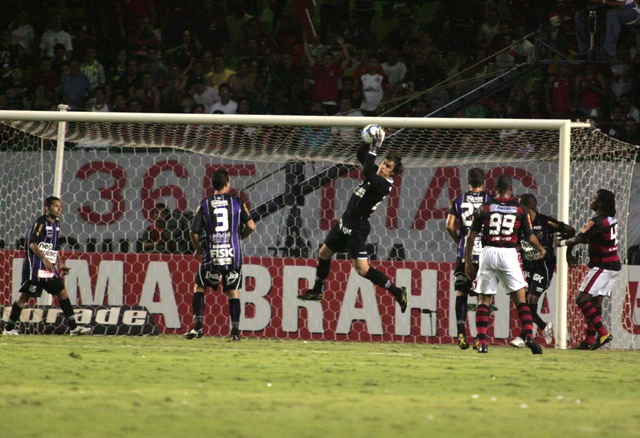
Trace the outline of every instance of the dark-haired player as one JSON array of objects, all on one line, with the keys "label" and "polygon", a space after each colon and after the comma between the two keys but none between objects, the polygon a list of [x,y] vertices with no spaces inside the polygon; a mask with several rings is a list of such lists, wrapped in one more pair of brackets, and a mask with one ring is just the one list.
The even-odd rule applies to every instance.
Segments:
[{"label": "dark-haired player", "polygon": [[358,159],[363,165],[364,178],[356,188],[341,219],[329,233],[319,251],[315,282],[313,288],[302,295],[297,296],[300,300],[315,301],[321,301],[323,293],[325,281],[330,271],[331,258],[335,252],[348,252],[357,273],[374,284],[387,290],[393,294],[403,314],[407,307],[407,291],[405,287],[399,288],[394,284],[382,273],[369,265],[366,243],[371,227],[369,219],[372,214],[389,193],[392,187],[394,176],[401,173],[403,169],[400,153],[392,150],[388,152],[379,167],[375,163],[378,150],[382,143],[384,136],[384,132],[377,134],[371,144],[363,143],[357,154]]},{"label": "dark-haired player", "polygon": [[590,207],[596,214],[576,236],[572,238],[558,241],[558,246],[568,246],[568,258],[574,265],[576,261],[570,254],[570,248],[577,244],[588,243],[589,271],[580,286],[576,301],[582,312],[587,322],[586,337],[577,348],[594,350],[610,342],[613,338],[602,322],[602,302],[605,297],[610,297],[612,288],[621,270],[621,264],[618,252],[617,227],[615,196],[610,190],[601,189],[591,198]]},{"label": "dark-haired player", "polygon": [[[467,240],[465,256],[465,271],[468,277],[475,280],[475,291],[479,293],[476,315],[476,324],[478,344],[478,353],[488,353],[486,337],[489,323],[489,307],[493,295],[497,294],[498,283],[502,284],[516,306],[523,329],[526,344],[534,354],[542,354],[542,349],[535,341],[532,336],[533,323],[525,292],[527,285],[520,263],[520,256],[517,249],[521,234],[543,257],[547,251],[540,244],[532,229],[528,213],[512,196],[512,181],[510,176],[503,174],[498,177],[496,183],[496,198],[481,205],[476,211]],[[480,256],[477,278],[475,268],[472,262],[473,242],[481,231],[485,247]]]},{"label": "dark-haired player", "polygon": [[[546,322],[538,315],[538,303],[542,293],[548,289],[556,267],[556,257],[554,247],[556,236],[565,239],[575,236],[575,228],[537,211],[537,198],[532,194],[525,194],[520,197],[520,205],[526,209],[530,217],[533,230],[541,245],[547,250],[544,258],[526,241],[521,241],[521,251],[524,274],[528,284],[527,301],[529,305],[534,323],[540,328],[547,344],[552,343],[553,331],[553,326],[551,322]],[[509,342],[513,347],[523,348],[525,344],[522,334]]]},{"label": "dark-haired player", "polygon": [[[204,293],[207,286],[216,289],[222,283],[224,292],[228,295],[231,326],[231,341],[239,341],[239,323],[241,312],[239,290],[242,285],[242,255],[241,240],[249,236],[255,229],[255,224],[244,202],[230,193],[231,182],[228,172],[223,169],[217,169],[213,175],[214,194],[202,200],[195,214],[190,230],[190,236],[195,249],[195,256],[203,255],[202,260],[195,280],[193,300],[194,327],[184,335],[188,339],[203,337],[203,327]],[[204,235],[204,242],[199,241],[201,231]]]},{"label": "dark-haired player", "polygon": [[75,319],[73,308],[60,273],[67,274],[70,269],[64,263],[59,250],[60,230],[59,218],[62,212],[62,203],[59,198],[52,196],[45,199],[45,214],[37,219],[31,227],[27,236],[26,253],[22,270],[22,282],[18,299],[13,303],[9,319],[6,324],[3,333],[5,335],[20,335],[18,324],[22,310],[31,298],[37,298],[41,296],[43,290],[50,294],[58,297],[59,303],[70,329],[70,335],[83,335],[92,332],[90,327],[78,325]]},{"label": "dark-haired player", "polygon": [[[465,273],[465,264],[464,260],[466,239],[476,208],[493,198],[488,192],[484,191],[485,171],[480,168],[470,168],[467,175],[469,190],[458,196],[452,201],[446,223],[447,231],[457,245],[457,254],[456,267],[454,272],[456,296],[455,305],[455,311],[457,327],[457,337],[460,348],[464,350],[470,348],[466,337],[467,304],[469,293],[476,294],[472,290],[472,283]],[[474,265],[478,264],[479,256],[482,251],[482,242],[479,234],[473,244],[472,258]]]}]

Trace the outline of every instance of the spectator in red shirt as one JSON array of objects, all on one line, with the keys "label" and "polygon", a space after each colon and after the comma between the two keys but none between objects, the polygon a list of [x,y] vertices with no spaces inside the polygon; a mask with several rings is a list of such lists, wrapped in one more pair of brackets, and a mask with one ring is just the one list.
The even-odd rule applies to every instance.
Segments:
[{"label": "spectator in red shirt", "polygon": [[570,117],[574,110],[573,103],[573,91],[574,81],[571,75],[569,66],[565,65],[561,65],[559,68],[558,74],[551,77],[549,81],[549,88],[550,114],[551,118],[563,119],[570,118]]},{"label": "spectator in red shirt", "polygon": [[340,37],[337,41],[342,49],[344,57],[338,65],[331,51],[325,51],[322,55],[322,61],[320,64],[310,53],[307,41],[304,42],[305,54],[312,73],[314,84],[312,91],[312,100],[322,102],[325,113],[329,115],[333,115],[337,113],[339,109],[338,104],[338,97],[339,93],[338,88],[340,78],[343,76],[343,71],[350,61],[350,55],[344,44],[344,42]]},{"label": "spectator in red shirt", "polygon": [[595,64],[586,64],[583,71],[577,74],[574,80],[574,95],[575,105],[584,115],[590,117],[593,111],[600,112],[603,104],[610,95],[610,90],[603,74]]}]

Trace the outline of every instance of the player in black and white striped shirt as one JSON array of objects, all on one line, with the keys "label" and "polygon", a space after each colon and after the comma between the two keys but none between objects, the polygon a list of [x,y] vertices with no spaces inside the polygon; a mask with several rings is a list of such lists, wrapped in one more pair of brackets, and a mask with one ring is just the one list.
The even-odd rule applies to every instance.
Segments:
[{"label": "player in black and white striped shirt", "polygon": [[81,335],[90,333],[92,328],[85,326],[79,326],[76,322],[73,309],[61,275],[69,272],[69,268],[64,263],[59,252],[60,226],[59,218],[62,212],[62,202],[58,197],[50,196],[45,201],[45,214],[37,219],[31,227],[27,236],[26,251],[22,272],[22,280],[19,298],[13,303],[9,319],[6,324],[3,333],[5,335],[20,335],[18,324],[22,310],[31,298],[37,298],[41,296],[43,290],[58,297],[60,306],[65,316],[70,329],[70,335]]},{"label": "player in black and white striped shirt", "polygon": [[[469,349],[469,344],[466,338],[466,325],[468,296],[475,293],[472,289],[472,283],[465,273],[465,254],[466,240],[476,209],[484,203],[492,199],[491,195],[484,190],[485,172],[482,168],[470,168],[467,175],[469,190],[458,196],[452,201],[446,223],[447,231],[457,245],[457,252],[456,267],[454,272],[456,297],[455,304],[455,310],[457,329],[457,337],[460,349]],[[474,242],[472,261],[477,266],[482,247],[482,240],[479,235]]]}]

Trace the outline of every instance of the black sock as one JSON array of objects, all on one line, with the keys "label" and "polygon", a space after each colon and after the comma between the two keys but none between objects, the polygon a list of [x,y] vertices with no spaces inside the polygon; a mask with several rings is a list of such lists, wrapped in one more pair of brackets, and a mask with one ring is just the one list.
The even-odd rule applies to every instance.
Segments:
[{"label": "black sock", "polygon": [[465,335],[466,322],[467,312],[467,308],[468,294],[456,295],[455,305],[455,309],[457,328],[457,333]]},{"label": "black sock", "polygon": [[396,297],[400,296],[402,292],[401,289],[396,286],[390,281],[386,275],[379,271],[374,268],[370,267],[364,277],[373,283],[373,284],[388,290]]},{"label": "black sock", "polygon": [[231,298],[229,301],[229,306],[230,318],[232,326],[238,326],[241,313],[241,304],[239,298]]},{"label": "black sock", "polygon": [[324,285],[325,281],[330,271],[331,260],[326,260],[319,258],[317,267],[316,272],[316,277],[314,285],[312,291],[319,294],[323,293]]},{"label": "black sock", "polygon": [[66,318],[68,324],[71,330],[74,330],[77,326],[75,318],[74,311],[69,298],[59,299],[60,306]]},{"label": "black sock", "polygon": [[204,293],[198,291],[193,293],[192,303],[194,318],[195,325],[195,329],[198,330],[202,329],[202,317],[204,306]]},{"label": "black sock", "polygon": [[539,315],[537,311],[538,307],[538,303],[529,303],[529,307],[531,312],[532,318],[534,323],[542,330],[546,327],[546,323]]},{"label": "black sock", "polygon": [[5,330],[10,331],[14,329],[16,325],[19,321],[22,309],[17,303],[18,302],[14,302],[12,306],[12,307],[9,319],[5,325]]}]

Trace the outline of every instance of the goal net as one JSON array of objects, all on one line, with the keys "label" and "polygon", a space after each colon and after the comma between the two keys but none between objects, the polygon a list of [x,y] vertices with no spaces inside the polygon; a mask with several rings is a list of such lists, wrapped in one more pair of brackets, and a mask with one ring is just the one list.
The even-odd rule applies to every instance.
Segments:
[{"label": "goal net", "polygon": [[[63,202],[62,230],[66,237],[64,257],[72,271],[64,280],[80,321],[92,325],[97,332],[117,334],[184,334],[193,324],[191,305],[193,284],[199,261],[192,256],[188,236],[189,221],[200,200],[212,192],[211,176],[222,165],[232,175],[232,188],[247,202],[256,222],[256,232],[244,241],[241,335],[248,337],[434,343],[451,344],[456,336],[452,274],[455,264],[455,246],[444,228],[450,200],[467,189],[466,170],[478,166],[487,170],[487,189],[493,190],[496,177],[505,172],[513,177],[516,196],[532,192],[537,198],[540,212],[558,217],[578,229],[589,219],[588,199],[599,188],[611,189],[617,197],[620,255],[625,256],[627,219],[636,148],[612,139],[583,123],[570,129],[570,161],[567,175],[560,164],[562,131],[570,126],[564,121],[182,115],[0,112],[3,121],[2,160],[2,230],[3,320],[7,320],[11,301],[17,297],[23,252],[18,240],[42,211],[42,199],[53,192],[58,121],[67,120],[60,195]],[[335,256],[323,303],[296,300],[314,282],[317,251],[329,230],[337,222],[362,175],[355,153],[360,144],[360,129],[368,123],[380,123],[388,132],[382,150],[394,148],[402,152],[406,171],[396,179],[392,191],[372,217],[368,249],[372,264],[399,285],[410,288],[409,313],[401,314],[391,295],[356,274],[345,254]],[[541,300],[540,313],[544,320],[567,322],[566,346],[579,342],[584,328],[574,297],[585,268],[579,267],[566,271],[561,292],[554,284]],[[610,307],[605,308],[607,324],[613,328],[615,348],[637,348],[633,316],[635,309],[625,273],[617,282]],[[22,314],[22,330],[33,332],[64,332],[65,326],[55,303],[33,302]],[[519,330],[517,315],[506,294],[499,294],[489,334],[492,344],[505,345]],[[220,290],[205,293],[205,335],[227,336],[230,332],[227,300]],[[160,203],[168,209],[163,232],[154,234],[154,212]],[[474,311],[468,312],[468,335],[475,336]]]}]

